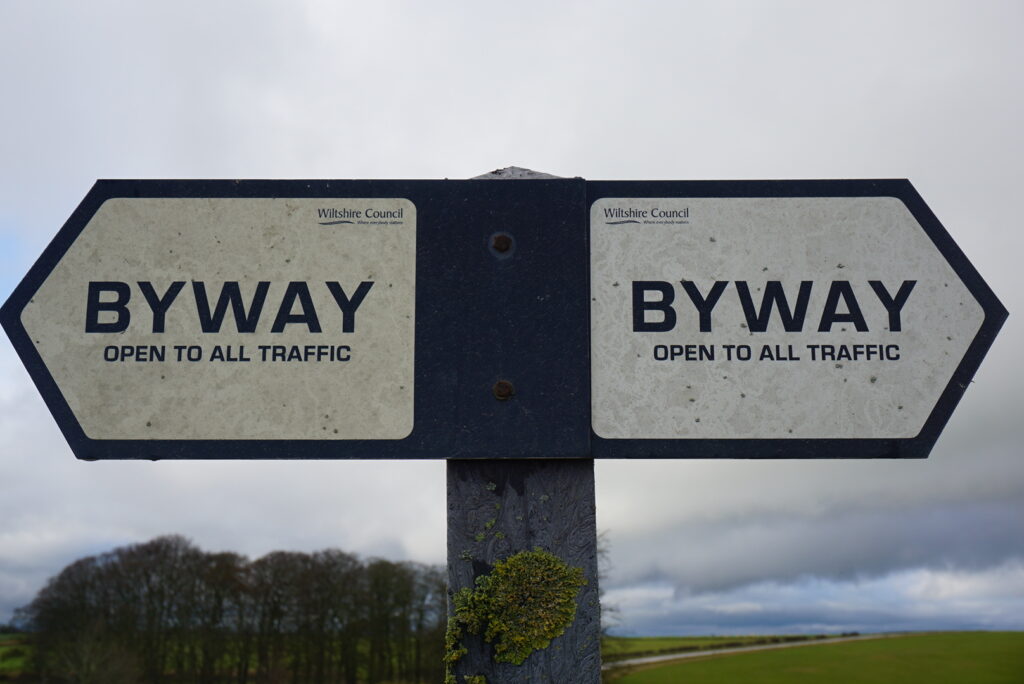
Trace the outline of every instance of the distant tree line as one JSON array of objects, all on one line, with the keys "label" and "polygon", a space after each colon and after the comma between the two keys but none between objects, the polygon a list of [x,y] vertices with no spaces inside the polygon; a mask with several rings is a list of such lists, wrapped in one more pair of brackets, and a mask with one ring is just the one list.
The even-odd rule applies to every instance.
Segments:
[{"label": "distant tree line", "polygon": [[47,583],[30,605],[18,610],[15,624],[33,633],[33,665],[44,681],[113,684],[129,682],[217,684],[338,683],[351,684],[440,682],[443,677],[442,658],[446,620],[445,570],[433,566],[376,559],[367,561],[337,549],[311,553],[273,552],[253,562],[235,553],[205,553],[181,536],[166,536],[75,561]]}]

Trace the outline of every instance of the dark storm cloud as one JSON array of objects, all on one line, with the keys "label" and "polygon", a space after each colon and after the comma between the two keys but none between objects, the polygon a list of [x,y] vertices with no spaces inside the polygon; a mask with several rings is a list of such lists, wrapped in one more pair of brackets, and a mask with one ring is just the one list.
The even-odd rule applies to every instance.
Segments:
[{"label": "dark storm cloud", "polygon": [[829,580],[805,576],[789,582],[759,582],[719,592],[691,593],[674,589],[670,584],[654,582],[608,591],[608,602],[630,616],[630,622],[621,626],[620,631],[636,630],[642,634],[775,633],[819,633],[970,629],[1019,629],[1019,614],[1024,608],[1024,562],[1013,561],[978,570],[905,570],[870,579]]},{"label": "dark storm cloud", "polygon": [[[841,580],[884,575],[897,570],[922,567],[933,568],[981,569],[1015,558],[1024,558],[1024,499],[970,502],[947,506],[893,507],[849,511],[812,517],[750,511],[745,517],[711,521],[697,521],[676,530],[633,535],[614,543],[617,576],[622,583],[645,580],[667,580],[692,592],[720,591],[763,580],[788,581],[807,575]],[[655,560],[641,551],[655,545],[661,550]]]}]

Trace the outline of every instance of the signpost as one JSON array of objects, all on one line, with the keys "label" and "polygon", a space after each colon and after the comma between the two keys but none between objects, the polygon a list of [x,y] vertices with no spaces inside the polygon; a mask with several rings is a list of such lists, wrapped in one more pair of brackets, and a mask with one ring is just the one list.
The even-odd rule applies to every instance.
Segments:
[{"label": "signpost", "polygon": [[592,458],[850,458],[926,457],[1008,314],[908,181],[592,182],[519,173],[496,173],[519,181],[99,181],[0,310],[0,320],[78,458],[444,458],[448,460],[449,577],[455,603],[523,553],[540,547],[589,582],[576,595],[575,621],[521,663],[493,661],[498,652],[469,627],[460,642],[466,653],[449,658],[452,676],[489,675],[489,682],[598,681],[600,672]]}]

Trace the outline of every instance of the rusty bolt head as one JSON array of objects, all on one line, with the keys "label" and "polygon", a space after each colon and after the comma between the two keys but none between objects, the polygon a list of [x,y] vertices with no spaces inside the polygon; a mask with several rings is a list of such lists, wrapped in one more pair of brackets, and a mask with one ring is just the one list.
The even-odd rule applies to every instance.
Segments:
[{"label": "rusty bolt head", "polygon": [[494,397],[500,401],[506,401],[512,397],[515,393],[514,386],[509,381],[501,380],[494,384],[492,390]]},{"label": "rusty bolt head", "polygon": [[500,233],[493,236],[491,243],[492,248],[499,253],[506,253],[512,248],[512,237],[504,233]]}]

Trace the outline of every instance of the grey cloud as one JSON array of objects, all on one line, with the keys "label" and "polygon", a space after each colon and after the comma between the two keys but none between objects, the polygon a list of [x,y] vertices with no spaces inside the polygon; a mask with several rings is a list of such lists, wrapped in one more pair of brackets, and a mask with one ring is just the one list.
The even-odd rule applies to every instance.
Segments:
[{"label": "grey cloud", "polygon": [[786,582],[762,581],[721,591],[706,593],[679,592],[666,583],[645,583],[608,591],[609,602],[618,604],[629,628],[645,634],[772,633],[872,632],[885,631],[969,629],[1017,629],[1024,602],[1020,589],[1024,584],[1024,562],[1012,561],[971,571],[918,569],[899,571],[877,577],[836,580],[802,577]]},{"label": "grey cloud", "polygon": [[[979,569],[1014,558],[1024,558],[1024,498],[1015,500],[976,502],[952,506],[870,509],[845,512],[839,515],[808,518],[792,515],[750,513],[743,520],[699,521],[676,531],[634,535],[613,544],[617,583],[627,584],[643,580],[668,580],[690,592],[720,591],[763,580],[790,581],[809,575],[835,580],[882,575],[898,570],[921,567]],[[660,550],[655,557],[643,551],[656,546]]]}]

